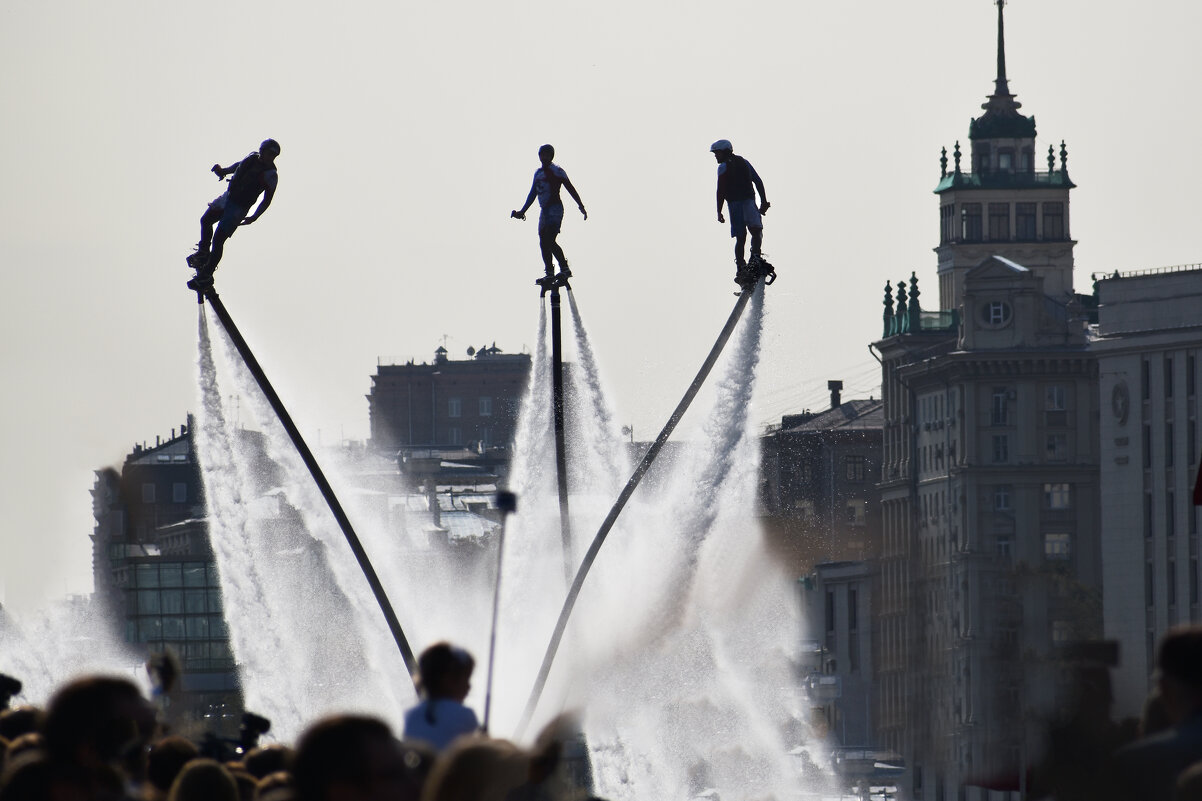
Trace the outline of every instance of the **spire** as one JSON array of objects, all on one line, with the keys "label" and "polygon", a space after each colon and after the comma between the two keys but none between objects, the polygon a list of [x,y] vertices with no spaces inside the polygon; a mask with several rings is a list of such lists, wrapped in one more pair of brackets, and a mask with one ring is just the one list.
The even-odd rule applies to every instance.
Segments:
[{"label": "spire", "polygon": [[997,28],[997,73],[994,92],[981,107],[986,112],[970,124],[970,139],[1005,138],[1033,138],[1035,134],[1034,118],[1022,115],[1018,110],[1022,105],[1009,90],[1005,59],[1004,13],[1005,0],[994,0],[998,7]]},{"label": "spire", "polygon": [[997,77],[995,81],[995,95],[1007,95],[1012,97],[1009,92],[1006,73],[1005,58],[1004,23],[1003,9],[1005,4],[1005,0],[995,0],[998,8],[997,61]]}]

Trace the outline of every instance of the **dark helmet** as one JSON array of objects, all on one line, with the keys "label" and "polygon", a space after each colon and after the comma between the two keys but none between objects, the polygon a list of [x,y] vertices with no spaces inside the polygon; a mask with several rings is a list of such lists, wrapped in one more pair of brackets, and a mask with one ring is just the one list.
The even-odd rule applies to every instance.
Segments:
[{"label": "dark helmet", "polygon": [[260,150],[272,150],[277,156],[280,154],[281,150],[279,143],[275,140],[270,138],[265,140],[261,143]]},{"label": "dark helmet", "polygon": [[550,144],[543,144],[539,149],[538,154],[541,158],[544,153],[548,153],[549,157],[553,158],[555,153],[554,147]]}]

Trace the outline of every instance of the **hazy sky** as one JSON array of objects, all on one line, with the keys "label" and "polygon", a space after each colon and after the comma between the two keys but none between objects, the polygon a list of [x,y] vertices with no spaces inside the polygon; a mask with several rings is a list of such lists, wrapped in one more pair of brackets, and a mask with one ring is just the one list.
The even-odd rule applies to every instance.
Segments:
[{"label": "hazy sky", "polygon": [[[135,443],[169,435],[195,407],[197,308],[183,260],[198,237],[198,217],[222,188],[207,168],[239,159],[268,135],[281,141],[279,192],[266,216],[231,239],[217,279],[222,298],[311,443],[367,437],[367,392],[378,361],[426,360],[443,341],[453,357],[492,341],[505,351],[533,350],[538,312],[536,223],[508,219],[524,199],[542,142],[551,142],[591,213],[587,223],[569,206],[561,239],[576,274],[573,285],[622,423],[651,439],[677,402],[734,303],[730,239],[714,216],[712,140],[728,137],[762,174],[773,206],[766,219],[765,248],[781,277],[770,290],[756,420],[827,404],[826,380],[844,379],[846,398],[879,393],[879,372],[866,346],[879,335],[883,283],[918,272],[927,309],[938,303],[934,276],[940,148],[961,140],[994,84],[996,7],[987,0],[666,2],[239,2],[12,0],[0,4],[0,249],[5,405],[0,427],[0,598],[19,608],[66,591],[89,591],[92,470],[119,462]],[[1089,0],[1017,0],[1006,8],[1009,85],[1038,126],[1037,152],[1068,141],[1078,288],[1087,291],[1091,272],[1202,262],[1195,200],[1202,173],[1198,147],[1201,5],[1194,0],[1108,5]]]}]

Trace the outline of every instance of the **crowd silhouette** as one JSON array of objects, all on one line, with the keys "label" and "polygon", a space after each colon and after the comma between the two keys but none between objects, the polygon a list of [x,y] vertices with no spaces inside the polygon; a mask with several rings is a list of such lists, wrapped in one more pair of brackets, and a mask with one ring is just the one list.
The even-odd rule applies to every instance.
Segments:
[{"label": "crowd silhouette", "polygon": [[[152,702],[127,678],[97,675],[75,679],[58,688],[44,708],[9,703],[21,689],[19,680],[0,674],[6,693],[0,700],[0,801],[587,801],[592,785],[564,758],[580,729],[569,715],[550,722],[530,749],[481,733],[473,712],[463,705],[475,662],[465,650],[440,642],[422,653],[421,703],[408,712],[401,737],[381,718],[359,714],[333,714],[310,723],[293,746],[255,742],[270,723],[251,714],[238,747],[216,754],[210,742],[194,742],[174,732]],[[1084,668],[1077,678],[1078,695],[1065,717],[1049,731],[1046,752],[1028,776],[1027,797],[1078,801],[1202,801],[1202,625],[1169,630],[1158,645],[1153,689],[1139,721],[1116,722],[1109,716],[1112,698],[1107,668]]]},{"label": "crowd silhouette", "polygon": [[270,723],[260,718],[238,746],[214,752],[212,740],[196,742],[171,731],[165,718],[134,682],[124,677],[93,675],[68,681],[53,694],[44,709],[27,705],[9,706],[10,697],[19,694],[20,680],[3,676],[17,687],[0,705],[0,801],[561,801],[586,801],[592,794],[560,757],[578,729],[567,716],[551,722],[529,750],[461,724],[475,715],[462,706],[474,662],[464,650],[440,642],[421,655],[430,675],[423,678],[423,702],[410,713],[420,724],[400,738],[384,720],[365,714],[336,714],[313,721],[292,745],[250,743]]}]

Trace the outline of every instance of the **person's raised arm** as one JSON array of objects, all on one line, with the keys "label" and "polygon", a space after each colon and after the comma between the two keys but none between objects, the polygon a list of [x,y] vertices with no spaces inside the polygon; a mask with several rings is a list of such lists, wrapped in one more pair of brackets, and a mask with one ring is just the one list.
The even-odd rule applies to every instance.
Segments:
[{"label": "person's raised arm", "polygon": [[240,161],[223,168],[220,164],[214,164],[210,171],[214,172],[217,175],[218,179],[223,179],[228,175],[234,173],[241,162]]},{"label": "person's raised arm", "polygon": [[587,220],[587,213],[583,203],[577,191],[565,174],[563,178],[563,186],[569,193],[573,199],[577,202],[579,211],[582,213],[584,219]]}]

